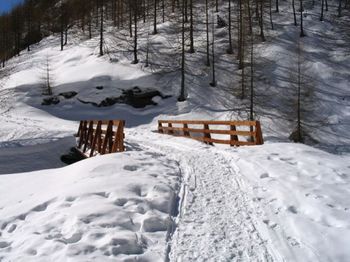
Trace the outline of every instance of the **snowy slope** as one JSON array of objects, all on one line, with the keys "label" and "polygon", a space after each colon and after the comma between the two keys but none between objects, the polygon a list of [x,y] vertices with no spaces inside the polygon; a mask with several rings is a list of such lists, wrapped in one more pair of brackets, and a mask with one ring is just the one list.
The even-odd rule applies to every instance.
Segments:
[{"label": "snowy slope", "polygon": [[[319,23],[316,8],[306,7],[305,28],[308,37],[302,40],[304,81],[312,103],[305,110],[305,120],[308,124],[309,143],[331,152],[344,155],[333,155],[308,146],[288,143],[288,137],[295,126],[295,87],[289,83],[296,70],[296,38],[299,30],[292,25],[289,3],[282,2],[280,14],[273,14],[276,31],[266,30],[268,42],[256,44],[256,113],[262,124],[266,145],[248,148],[210,147],[194,141],[154,133],[158,119],[167,118],[188,119],[227,119],[246,118],[247,101],[239,99],[239,72],[232,56],[225,54],[227,39],[225,30],[217,30],[218,62],[218,88],[209,87],[211,69],[204,66],[203,52],[204,24],[199,25],[195,55],[186,54],[188,102],[177,103],[176,99],[179,89],[178,28],[174,27],[177,17],[171,17],[171,21],[160,25],[158,35],[151,36],[151,68],[145,68],[143,63],[131,66],[130,39],[125,31],[116,32],[112,27],[106,29],[106,48],[110,54],[98,58],[98,37],[88,40],[73,28],[71,39],[63,52],[59,51],[57,35],[46,38],[28,53],[23,51],[20,56],[10,60],[5,78],[0,81],[0,261],[165,261],[322,261],[350,261],[350,253],[346,245],[350,240],[350,162],[349,111],[349,49],[347,45],[346,16],[336,20],[330,12],[323,23]],[[58,158],[74,144],[73,136],[78,126],[78,119],[127,119],[126,152],[86,160],[64,168]],[[142,110],[119,104],[104,108],[83,104],[79,100],[98,102],[109,96],[118,96],[123,90],[134,86],[155,88],[174,97],[159,101],[158,106],[148,106]],[[78,93],[73,99],[62,99],[58,105],[43,106],[41,93],[43,65],[48,58],[50,62],[55,95],[64,92],[74,91]],[[140,59],[144,59],[150,23],[140,27]],[[199,19],[203,19],[203,6],[198,5]]]}]

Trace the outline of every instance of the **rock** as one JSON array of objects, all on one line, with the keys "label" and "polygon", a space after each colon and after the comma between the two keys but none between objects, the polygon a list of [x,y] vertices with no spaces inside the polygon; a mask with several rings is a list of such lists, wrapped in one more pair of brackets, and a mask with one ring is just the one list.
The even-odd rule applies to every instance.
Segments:
[{"label": "rock", "polygon": [[66,164],[69,165],[75,163],[84,159],[86,158],[76,149],[77,148],[73,148],[75,147],[71,148],[69,153],[61,156],[61,161]]},{"label": "rock", "polygon": [[64,92],[59,94],[59,96],[63,96],[64,98],[69,99],[75,97],[78,93],[74,91],[70,91],[68,92]]},{"label": "rock", "polygon": [[60,101],[58,97],[56,96],[52,96],[54,97],[44,98],[42,104],[43,105],[55,105],[59,103]]},{"label": "rock", "polygon": [[96,89],[99,90],[103,90],[105,88],[102,86],[96,86]]},{"label": "rock", "polygon": [[157,90],[149,88],[143,90],[138,87],[134,87],[127,90],[123,90],[122,96],[116,97],[108,97],[103,100],[98,104],[94,102],[84,101],[78,98],[77,100],[85,104],[91,104],[97,107],[105,107],[112,106],[117,103],[130,105],[135,108],[143,108],[149,105],[156,105],[161,99],[165,99],[171,96],[166,96]]},{"label": "rock", "polygon": [[77,98],[78,101],[84,104],[92,104],[94,106],[99,107],[99,104],[95,103],[96,102],[85,101],[81,99]]},{"label": "rock", "polygon": [[101,102],[98,106],[99,107],[104,107],[111,106],[121,101],[121,98],[119,97],[109,97],[107,98],[102,101]]},{"label": "rock", "polygon": [[125,103],[134,107],[135,108],[143,108],[147,106],[148,105],[157,105],[157,103],[153,101],[153,98],[156,97],[167,98],[157,90],[149,89],[143,90],[143,91],[138,88],[139,87],[134,87],[133,89],[124,91],[125,99]]}]

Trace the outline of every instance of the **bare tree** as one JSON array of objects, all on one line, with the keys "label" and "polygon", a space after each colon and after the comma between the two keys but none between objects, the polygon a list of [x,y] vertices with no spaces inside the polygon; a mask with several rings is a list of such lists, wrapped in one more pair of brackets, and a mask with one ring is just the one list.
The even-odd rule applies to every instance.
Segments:
[{"label": "bare tree", "polygon": [[45,61],[44,59],[43,64],[40,68],[40,77],[42,84],[43,92],[41,92],[45,95],[52,95],[53,93],[52,89],[53,87],[53,77],[54,79],[53,72],[53,68],[52,68],[49,54],[46,54]]},{"label": "bare tree", "polygon": [[304,37],[305,35],[303,25],[303,10],[304,12],[303,8],[304,10],[303,5],[303,0],[300,0],[300,37]]},{"label": "bare tree", "polygon": [[213,11],[212,17],[213,21],[212,19],[212,80],[209,86],[216,87],[217,83],[216,79],[215,62],[215,24],[214,13]]}]

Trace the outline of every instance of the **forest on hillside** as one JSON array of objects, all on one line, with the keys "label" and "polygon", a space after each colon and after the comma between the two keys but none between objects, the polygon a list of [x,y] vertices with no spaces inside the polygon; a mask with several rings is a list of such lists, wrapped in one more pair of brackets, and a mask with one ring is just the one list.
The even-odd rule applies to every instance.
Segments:
[{"label": "forest on hillside", "polygon": [[[135,64],[141,63],[146,67],[153,64],[166,64],[167,61],[150,61],[150,52],[161,52],[151,48],[147,38],[146,48],[140,49],[140,29],[147,26],[152,29],[146,34],[153,35],[160,34],[159,29],[160,25],[170,21],[175,23],[175,32],[178,36],[178,44],[175,55],[179,62],[178,66],[181,78],[178,101],[186,101],[186,77],[191,78],[191,71],[186,66],[186,61],[190,55],[196,53],[201,55],[203,63],[210,77],[209,85],[213,87],[217,86],[217,53],[224,53],[231,57],[231,63],[236,65],[239,72],[239,98],[248,102],[247,118],[251,120],[255,119],[256,92],[255,87],[255,49],[260,44],[266,41],[266,30],[274,31],[275,27],[274,18],[280,11],[282,4],[286,5],[286,1],[281,0],[129,0],[26,0],[11,11],[0,16],[0,59],[1,65],[4,69],[8,60],[13,57],[19,56],[23,49],[31,50],[31,46],[39,42],[44,38],[53,34],[59,35],[59,41],[60,50],[64,50],[66,45],[78,30],[88,39],[97,37],[99,44],[98,48],[100,57],[108,53],[111,44],[106,42],[105,36],[107,27],[113,27],[117,33],[122,30],[128,33],[129,41],[130,63]],[[346,0],[335,1],[331,0],[291,0],[288,12],[293,25],[298,29],[300,38],[307,37],[304,20],[310,10],[317,14],[320,24],[329,15],[335,21],[349,15],[350,1]],[[291,136],[292,141],[300,142],[304,140],[302,127],[304,120],[302,114],[303,109],[301,103],[306,103],[304,98],[302,72],[303,48],[299,41],[295,40],[297,72],[291,77],[293,83],[297,88],[296,97],[296,127]],[[225,43],[224,50],[218,50],[224,45],[215,45],[219,33],[220,40],[224,37]],[[220,35],[220,29],[225,29],[225,34]],[[195,37],[200,33],[203,37]]]}]

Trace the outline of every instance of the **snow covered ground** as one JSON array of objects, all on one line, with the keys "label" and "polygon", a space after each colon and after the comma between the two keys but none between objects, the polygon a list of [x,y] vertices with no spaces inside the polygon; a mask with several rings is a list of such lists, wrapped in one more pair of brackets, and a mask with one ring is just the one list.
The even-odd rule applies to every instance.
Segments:
[{"label": "snow covered ground", "polygon": [[[313,86],[316,100],[307,119],[315,119],[308,128],[316,146],[339,155],[332,154],[304,145],[288,143],[288,136],[294,127],[293,92],[289,85],[295,54],[295,36],[299,31],[285,17],[291,9],[283,4],[280,14],[274,14],[276,31],[266,31],[270,42],[257,45],[256,75],[257,87],[257,114],[261,121],[266,144],[262,146],[233,148],[217,146],[213,147],[194,141],[155,133],[158,119],[167,118],[190,119],[234,119],[245,116],[245,102],[238,99],[239,75],[231,76],[236,67],[224,52],[227,43],[225,39],[219,40],[218,88],[209,88],[209,69],[198,70],[198,64],[203,65],[203,53],[199,51],[192,56],[187,54],[187,66],[192,75],[187,80],[189,100],[183,104],[176,102],[180,82],[176,54],[178,37],[170,22],[160,25],[158,36],[151,36],[151,50],[160,50],[151,54],[152,66],[148,70],[141,65],[130,65],[130,40],[123,31],[115,38],[113,29],[107,29],[106,42],[111,54],[97,58],[98,39],[87,40],[78,34],[61,53],[57,36],[51,36],[20,56],[9,61],[9,71],[0,86],[0,261],[168,261],[350,261],[350,252],[347,246],[350,240],[350,178],[349,95],[349,50],[342,40],[347,34],[341,25],[333,27],[330,22],[346,22],[345,18],[335,20],[329,15],[323,23],[316,23],[317,17],[308,13],[305,19],[305,25],[308,36],[304,41],[305,60],[304,67],[306,82]],[[77,131],[79,119],[123,119],[127,120],[126,139],[127,152],[89,159],[64,168],[59,159],[74,143],[73,134]],[[158,105],[139,109],[119,104],[103,108],[81,103],[78,99],[99,102],[109,96],[118,96],[122,90],[135,86],[156,88],[173,98],[158,101]],[[55,94],[72,91],[79,93],[73,99],[62,99],[58,105],[42,106],[41,88],[42,66],[49,57]],[[143,25],[140,37],[141,61],[145,50],[147,27]],[[311,49],[322,37],[326,36],[316,50]],[[195,39],[203,39],[203,32],[199,32]],[[196,50],[204,47],[197,41]],[[166,61],[162,66],[156,61]],[[223,30],[217,35],[226,35]]]},{"label": "snow covered ground", "polygon": [[350,157],[333,155],[307,146],[284,143],[268,143],[262,146],[241,148],[220,148],[203,145],[198,142],[148,133],[145,140],[146,128],[142,130],[134,129],[129,136],[137,139],[137,143],[144,146],[149,150],[156,150],[179,162],[180,168],[184,178],[184,192],[179,216],[177,220],[178,227],[172,241],[170,258],[174,261],[333,261],[348,261],[350,254],[347,246],[350,239],[350,202],[349,198],[350,168]]},{"label": "snow covered ground", "polygon": [[162,261],[166,253],[166,234],[172,227],[172,221],[171,217],[180,183],[179,171],[176,162],[168,159],[162,155],[135,149],[129,152],[90,159],[65,168],[10,175],[1,175],[0,180],[0,261],[66,261],[70,259],[77,261],[112,261],[119,260],[130,261],[136,258],[145,261]]}]

